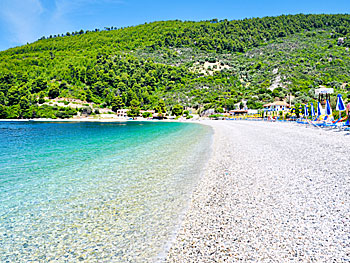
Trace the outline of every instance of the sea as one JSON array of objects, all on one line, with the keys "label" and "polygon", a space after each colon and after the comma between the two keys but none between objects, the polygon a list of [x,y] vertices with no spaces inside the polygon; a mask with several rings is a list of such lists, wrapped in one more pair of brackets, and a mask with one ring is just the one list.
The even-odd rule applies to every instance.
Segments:
[{"label": "sea", "polygon": [[0,122],[0,262],[160,262],[164,259],[188,206],[191,195],[203,172],[211,151],[212,129],[206,126],[192,123],[151,122]]}]

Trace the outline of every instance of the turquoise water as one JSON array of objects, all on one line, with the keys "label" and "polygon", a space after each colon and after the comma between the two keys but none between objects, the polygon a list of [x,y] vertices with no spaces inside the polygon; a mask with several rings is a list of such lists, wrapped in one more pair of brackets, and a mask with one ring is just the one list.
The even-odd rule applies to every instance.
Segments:
[{"label": "turquoise water", "polygon": [[156,261],[165,253],[167,242],[171,239],[194,186],[197,182],[205,162],[208,158],[211,135],[211,129],[202,125],[183,123],[152,123],[148,122],[114,123],[66,123],[0,122],[0,262],[47,262],[51,261],[64,262],[80,261],[99,262],[139,262]]}]

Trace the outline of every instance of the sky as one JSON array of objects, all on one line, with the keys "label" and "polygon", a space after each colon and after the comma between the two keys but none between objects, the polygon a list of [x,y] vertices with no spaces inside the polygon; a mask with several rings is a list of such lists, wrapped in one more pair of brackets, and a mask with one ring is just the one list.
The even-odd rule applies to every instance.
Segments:
[{"label": "sky", "polygon": [[141,24],[148,22],[179,19],[192,21],[209,20],[214,18],[231,20],[255,17],[274,16],[285,14],[296,14],[300,13],[309,14],[321,14],[350,13],[350,7],[349,0],[222,0],[122,0],[0,0],[0,50],[5,50],[9,48],[33,42],[42,37],[80,30],[92,30],[96,28],[102,29],[106,27],[123,27]]}]

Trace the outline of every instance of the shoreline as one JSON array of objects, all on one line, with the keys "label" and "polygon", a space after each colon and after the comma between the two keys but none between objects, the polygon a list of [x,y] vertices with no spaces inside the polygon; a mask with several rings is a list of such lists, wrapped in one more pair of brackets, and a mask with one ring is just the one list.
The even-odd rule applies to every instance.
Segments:
[{"label": "shoreline", "polygon": [[157,256],[155,262],[165,262],[170,251],[177,239],[177,237],[184,224],[186,215],[187,215],[191,207],[191,203],[193,198],[193,195],[206,173],[209,168],[209,161],[211,158],[213,153],[214,139],[214,135],[215,133],[213,128],[210,124],[202,122],[197,121],[197,122],[193,121],[192,123],[202,124],[200,125],[207,126],[210,130],[210,140],[208,150],[209,151],[206,155],[206,160],[201,162],[205,165],[199,169],[199,175],[196,182],[193,187],[188,194],[188,198],[184,207],[180,214],[179,213],[178,218],[169,238],[164,246],[164,250]]},{"label": "shoreline", "polygon": [[350,185],[350,181],[346,179],[350,173],[348,162],[350,151],[346,146],[350,144],[350,138],[343,133],[315,129],[310,127],[277,123],[234,121],[204,121],[200,124],[211,126],[215,131],[212,144],[213,150],[203,176],[193,191],[190,206],[166,258],[165,262],[221,262],[226,261],[283,262],[296,260],[324,262],[350,260],[345,243],[350,232],[345,224],[349,219],[350,209],[345,204],[350,203],[350,197],[346,193]]},{"label": "shoreline", "polygon": [[205,120],[167,120],[169,119],[161,120],[156,120],[138,119],[134,120],[124,119],[89,119],[85,119],[81,118],[83,119],[0,119],[0,122],[68,122],[66,123],[73,122],[71,123],[78,122],[181,122],[192,123],[196,123],[204,121]]},{"label": "shoreline", "polygon": [[[118,119],[109,119],[105,118],[95,119],[82,118],[80,119],[0,119],[0,122],[127,122],[144,121],[151,122],[151,121],[155,122],[159,122],[159,120],[151,120],[144,119],[140,120]],[[174,121],[172,120],[160,120],[161,121]]]}]

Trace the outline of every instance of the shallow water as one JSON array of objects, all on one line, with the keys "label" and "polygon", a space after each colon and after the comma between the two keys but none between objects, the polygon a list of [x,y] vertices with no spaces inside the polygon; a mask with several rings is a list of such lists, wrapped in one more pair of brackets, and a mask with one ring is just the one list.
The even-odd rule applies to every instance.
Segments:
[{"label": "shallow water", "polygon": [[140,122],[122,123],[10,123],[0,122],[0,262],[28,261],[32,260],[41,262],[54,261],[142,262],[155,260],[164,253],[165,246],[173,232],[205,162],[208,157],[208,151],[211,138],[211,129],[202,125],[183,123],[144,123]]}]

